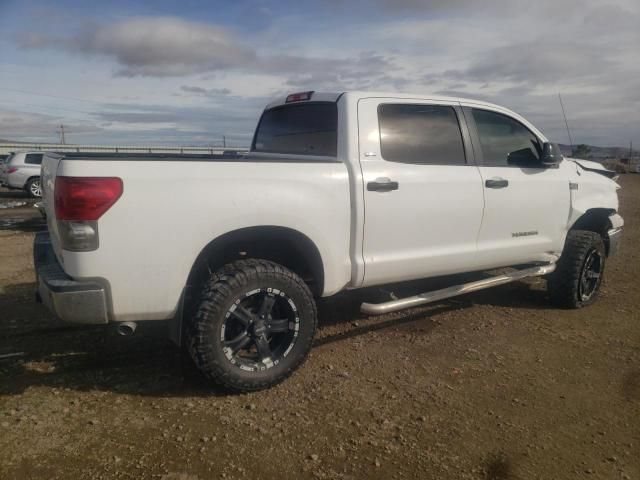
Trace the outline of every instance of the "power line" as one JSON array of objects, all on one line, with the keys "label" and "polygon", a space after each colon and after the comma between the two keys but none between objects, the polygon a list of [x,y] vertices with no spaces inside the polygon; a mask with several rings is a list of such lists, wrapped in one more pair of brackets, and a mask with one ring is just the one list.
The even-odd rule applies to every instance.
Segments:
[{"label": "power line", "polygon": [[[43,110],[49,110],[57,112],[62,111],[74,113],[78,113],[87,114],[91,115],[97,113],[95,112],[85,111],[81,110],[58,107],[34,104],[16,101],[10,100],[0,99],[0,104],[5,103],[10,103],[22,106],[32,107]],[[29,113],[31,112],[26,112],[22,111],[25,113]]]},{"label": "power line", "polygon": [[91,100],[75,97],[56,95],[43,93],[39,93],[35,92],[12,88],[3,88],[3,90],[10,91],[32,95],[61,99],[72,100],[82,102],[98,104],[103,104],[108,102],[101,101]]}]

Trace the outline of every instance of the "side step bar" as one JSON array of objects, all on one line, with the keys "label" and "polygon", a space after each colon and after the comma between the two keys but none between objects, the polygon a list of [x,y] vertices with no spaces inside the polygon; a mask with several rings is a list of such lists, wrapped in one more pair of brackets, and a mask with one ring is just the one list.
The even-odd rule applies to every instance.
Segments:
[{"label": "side step bar", "polygon": [[453,286],[405,298],[377,304],[365,303],[361,304],[361,312],[370,315],[379,315],[397,311],[449,298],[468,293],[504,284],[523,279],[528,277],[541,276],[551,273],[556,269],[556,264],[553,263],[524,269],[478,281]]}]

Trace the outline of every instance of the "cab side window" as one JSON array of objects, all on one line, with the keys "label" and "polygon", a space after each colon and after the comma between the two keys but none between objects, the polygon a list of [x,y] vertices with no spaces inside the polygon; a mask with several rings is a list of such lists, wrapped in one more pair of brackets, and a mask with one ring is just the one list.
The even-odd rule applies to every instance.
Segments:
[{"label": "cab side window", "polygon": [[381,104],[378,108],[381,154],[385,161],[415,164],[442,165],[466,165],[464,146],[459,123],[455,110],[449,106],[417,104]]},{"label": "cab side window", "polygon": [[525,168],[542,168],[540,161],[542,147],[537,137],[521,123],[505,115],[490,111],[478,109],[472,109],[472,113],[477,129],[483,156],[483,166],[511,166]]}]

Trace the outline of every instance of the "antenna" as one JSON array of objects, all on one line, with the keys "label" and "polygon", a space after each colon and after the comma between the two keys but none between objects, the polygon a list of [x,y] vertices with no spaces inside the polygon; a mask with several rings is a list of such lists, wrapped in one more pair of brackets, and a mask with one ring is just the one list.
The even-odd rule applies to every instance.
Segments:
[{"label": "antenna", "polygon": [[563,103],[562,98],[560,93],[558,93],[558,95],[561,107],[564,120],[569,138],[571,151],[573,152],[573,143],[568,123]]},{"label": "antenna", "polygon": [[64,144],[63,145],[66,143],[65,139],[65,135],[64,126],[62,123],[59,128],[60,140],[60,144]]}]

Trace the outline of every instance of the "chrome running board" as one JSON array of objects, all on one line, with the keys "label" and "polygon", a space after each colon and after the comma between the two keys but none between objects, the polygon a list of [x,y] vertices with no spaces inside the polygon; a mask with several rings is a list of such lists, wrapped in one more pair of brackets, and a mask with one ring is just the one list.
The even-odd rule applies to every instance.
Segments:
[{"label": "chrome running board", "polygon": [[556,268],[556,264],[552,263],[524,269],[505,274],[500,275],[477,281],[453,286],[438,290],[423,293],[418,295],[377,304],[365,303],[361,304],[361,312],[370,315],[379,315],[397,311],[445,299],[480,290],[504,284],[530,277],[540,276],[552,273]]}]

